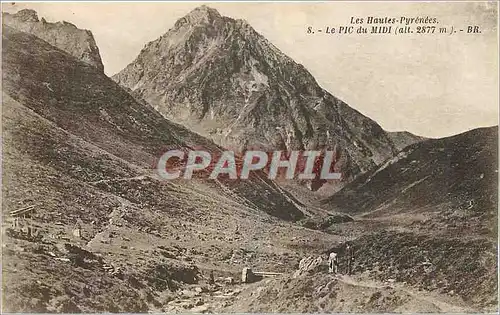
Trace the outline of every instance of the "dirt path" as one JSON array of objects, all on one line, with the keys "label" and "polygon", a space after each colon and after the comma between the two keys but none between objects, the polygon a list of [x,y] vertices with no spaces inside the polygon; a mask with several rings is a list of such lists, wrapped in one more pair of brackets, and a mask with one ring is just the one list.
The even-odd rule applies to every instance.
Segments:
[{"label": "dirt path", "polygon": [[87,183],[91,184],[96,184],[112,182],[129,181],[138,180],[142,180],[148,177],[152,177],[149,175],[140,175],[138,176],[122,178],[117,178],[101,180],[90,182]]},{"label": "dirt path", "polygon": [[425,302],[434,305],[440,312],[451,313],[463,313],[472,312],[475,311],[463,305],[464,303],[460,299],[433,292],[423,291],[419,291],[408,287],[401,283],[396,283],[390,284],[379,282],[369,279],[364,279],[360,277],[354,277],[347,275],[339,275],[339,280],[347,284],[359,287],[373,288],[383,290],[389,287],[396,290],[401,291],[413,297],[418,301]]}]

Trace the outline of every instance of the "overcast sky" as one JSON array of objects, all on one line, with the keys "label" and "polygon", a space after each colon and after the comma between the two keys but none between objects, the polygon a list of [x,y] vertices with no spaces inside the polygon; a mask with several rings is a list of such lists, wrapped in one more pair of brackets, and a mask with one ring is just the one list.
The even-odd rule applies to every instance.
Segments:
[{"label": "overcast sky", "polygon": [[[224,15],[244,19],[286,54],[305,66],[315,77],[321,86],[353,107],[376,121],[387,131],[406,130],[416,134],[431,137],[441,137],[455,134],[478,127],[498,125],[498,84],[497,3],[412,3],[408,2],[386,3],[358,2],[314,3],[224,3],[206,3]],[[171,28],[176,21],[201,3],[188,2],[178,3],[73,3],[3,3],[3,11],[15,12],[23,8],[33,8],[50,22],[65,20],[92,31],[100,50],[106,73],[111,76],[134,60],[146,43],[159,37]],[[454,26],[460,29],[475,24],[481,27],[482,34],[429,35],[335,36],[321,35],[313,36],[306,34],[307,25],[319,28],[348,24],[351,16],[363,17],[406,16],[410,17],[423,16],[437,17],[441,26]]]}]

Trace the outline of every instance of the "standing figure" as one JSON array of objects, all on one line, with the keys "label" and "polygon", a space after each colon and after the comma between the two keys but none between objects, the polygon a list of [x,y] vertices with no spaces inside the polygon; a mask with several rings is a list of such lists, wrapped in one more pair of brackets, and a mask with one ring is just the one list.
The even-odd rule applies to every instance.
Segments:
[{"label": "standing figure", "polygon": [[338,272],[338,260],[337,255],[335,252],[331,252],[329,255],[329,273],[332,273],[337,274]]},{"label": "standing figure", "polygon": [[213,270],[211,270],[209,276],[209,282],[208,280],[209,285],[214,285],[215,283],[214,273]]},{"label": "standing figure", "polygon": [[354,255],[354,249],[348,242],[346,248],[347,267],[347,274],[350,275],[353,273]]}]

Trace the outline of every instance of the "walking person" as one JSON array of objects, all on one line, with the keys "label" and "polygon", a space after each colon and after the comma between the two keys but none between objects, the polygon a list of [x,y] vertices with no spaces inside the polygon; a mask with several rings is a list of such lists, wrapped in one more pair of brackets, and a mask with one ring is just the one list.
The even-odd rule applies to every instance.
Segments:
[{"label": "walking person", "polygon": [[346,249],[347,267],[347,274],[350,275],[353,273],[354,255],[354,249],[352,245],[348,243],[347,242]]},{"label": "walking person", "polygon": [[338,272],[338,258],[337,253],[333,252],[332,251],[329,255],[329,273],[332,273],[337,274]]},{"label": "walking person", "polygon": [[208,284],[210,285],[214,285],[215,283],[214,273],[213,270],[211,270],[209,276]]}]

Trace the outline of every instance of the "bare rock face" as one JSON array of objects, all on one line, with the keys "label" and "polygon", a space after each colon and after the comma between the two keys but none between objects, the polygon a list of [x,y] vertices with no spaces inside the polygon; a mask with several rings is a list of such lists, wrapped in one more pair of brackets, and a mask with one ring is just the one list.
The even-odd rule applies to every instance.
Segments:
[{"label": "bare rock face", "polygon": [[35,10],[25,9],[13,14],[3,12],[3,24],[24,32],[32,34],[42,39],[52,45],[68,53],[82,61],[96,67],[102,72],[104,69],[97,45],[92,34],[89,30],[78,29],[75,25],[64,21],[55,23],[47,23],[43,17],[40,21]]},{"label": "bare rock face", "polygon": [[222,16],[215,10],[202,5],[177,21],[172,29],[158,39],[147,44],[136,59],[113,78],[119,84],[134,91],[164,115],[213,140],[218,144],[234,149],[307,150],[336,149],[341,153],[336,167],[347,181],[379,164],[396,153],[397,149],[385,131],[376,123],[355,110],[320,87],[312,75],[302,66],[284,54],[244,21]]},{"label": "bare rock face", "polygon": [[299,267],[295,272],[293,276],[294,278],[307,274],[311,272],[318,271],[323,265],[323,261],[322,257],[307,257],[302,259],[299,263]]}]

